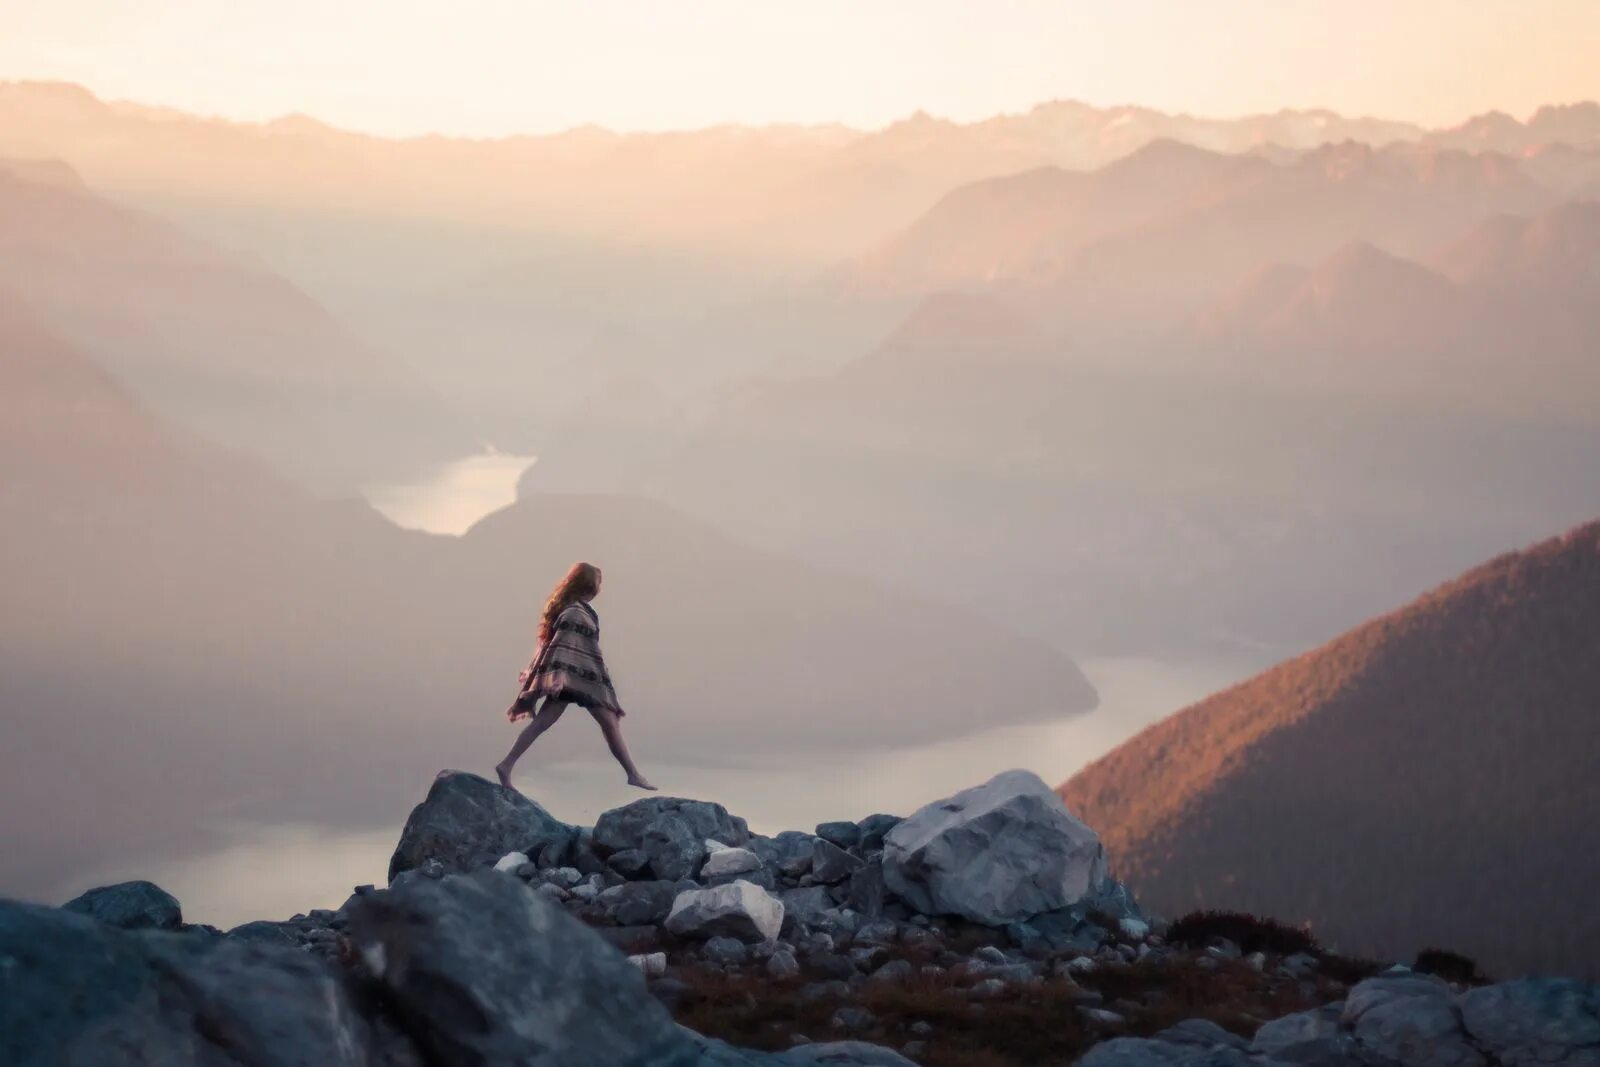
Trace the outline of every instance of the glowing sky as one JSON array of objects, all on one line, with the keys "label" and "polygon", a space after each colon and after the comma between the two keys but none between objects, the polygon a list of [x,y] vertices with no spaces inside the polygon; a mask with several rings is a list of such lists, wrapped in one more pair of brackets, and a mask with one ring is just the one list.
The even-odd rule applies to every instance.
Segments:
[{"label": "glowing sky", "polygon": [[78,82],[105,96],[254,120],[300,111],[346,127],[393,134],[439,131],[479,135],[546,131],[592,122],[620,129],[686,128],[722,122],[831,121],[875,127],[919,109],[965,121],[1059,97],[1221,115],[1312,105],[1444,125],[1495,107],[1523,116],[1539,104],[1600,97],[1600,1],[1588,0],[866,0],[252,0],[0,0],[0,79],[45,78]]}]

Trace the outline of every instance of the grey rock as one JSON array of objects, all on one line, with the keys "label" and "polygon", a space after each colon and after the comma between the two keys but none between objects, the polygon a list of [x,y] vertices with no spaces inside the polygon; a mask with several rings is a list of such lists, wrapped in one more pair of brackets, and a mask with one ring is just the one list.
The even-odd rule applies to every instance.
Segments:
[{"label": "grey rock", "polygon": [[998,978],[986,978],[970,986],[969,993],[974,997],[991,997],[1003,994],[1006,990],[1006,984]]},{"label": "grey rock", "polygon": [[1073,905],[1106,880],[1104,852],[1097,835],[1069,812],[1057,794],[1033,773],[1019,770],[1004,772],[983,784],[924,807],[894,827],[885,838],[884,873],[888,889],[925,914],[953,914],[990,925],[1001,925]]},{"label": "grey rock", "polygon": [[66,910],[86,915],[106,924],[123,929],[154,929],[175,930],[183,924],[179,901],[170,894],[149,881],[130,881],[91,889],[61,906]]},{"label": "grey rock", "polygon": [[1081,904],[1085,909],[1102,913],[1118,920],[1127,919],[1143,920],[1143,916],[1129,888],[1108,876],[1103,878],[1083,897]]},{"label": "grey rock", "polygon": [[1010,960],[1003,951],[996,947],[992,946],[982,946],[972,953],[972,958],[988,964],[1008,964]]},{"label": "grey rock", "polygon": [[895,943],[899,937],[899,928],[894,922],[884,921],[865,923],[856,930],[853,936],[854,942],[860,944],[887,945]]},{"label": "grey rock", "polygon": [[857,969],[864,971],[869,971],[876,967],[880,961],[887,957],[887,951],[884,947],[877,945],[851,947],[848,954],[850,959]]},{"label": "grey rock", "polygon": [[1525,978],[1469,990],[1457,998],[1463,1023],[1470,1037],[1504,1067],[1520,1067],[1537,1064],[1600,1065],[1600,985],[1559,978]]},{"label": "grey rock", "polygon": [[722,965],[735,965],[745,963],[750,955],[744,942],[736,938],[721,936],[707,939],[702,949],[702,956],[709,961]]},{"label": "grey rock", "polygon": [[667,955],[663,952],[650,953],[631,955],[627,957],[628,961],[638,968],[647,978],[659,977],[665,974],[667,966]]},{"label": "grey rock", "polygon": [[772,870],[764,867],[752,871],[714,876],[701,875],[699,881],[707,886],[725,885],[735,881],[746,881],[769,891],[776,891],[779,884],[778,873]]},{"label": "grey rock", "polygon": [[896,959],[888,962],[879,967],[868,976],[868,983],[885,984],[904,983],[916,974],[916,967],[907,959]]},{"label": "grey rock", "polygon": [[811,873],[817,882],[823,884],[831,884],[843,881],[864,865],[861,859],[848,853],[838,846],[824,839],[819,838],[814,843],[812,856]]},{"label": "grey rock", "polygon": [[1204,1046],[1146,1038],[1117,1037],[1097,1043],[1077,1063],[1077,1067],[1261,1067],[1247,1053],[1230,1046]]},{"label": "grey rock", "polygon": [[808,872],[814,836],[798,831],[784,831],[771,838],[752,835],[746,847],[757,854],[764,866],[775,871],[792,880],[800,877]]},{"label": "grey rock", "polygon": [[649,868],[658,879],[676,879],[695,876],[706,854],[705,841],[710,839],[732,846],[743,846],[750,837],[743,821],[735,818],[720,804],[672,797],[648,797],[602,814],[593,829],[593,847],[601,856],[607,857],[624,850],[637,849],[649,857]]},{"label": "grey rock", "polygon": [[869,816],[859,822],[860,836],[857,846],[863,853],[882,849],[885,836],[904,819],[899,816],[889,815],[880,813]]},{"label": "grey rock", "polygon": [[574,867],[560,867],[546,870],[542,873],[541,878],[543,882],[569,889],[573,888],[583,880],[583,874]]},{"label": "grey rock", "polygon": [[770,977],[781,980],[794,978],[800,974],[800,966],[793,952],[786,949],[782,949],[773,953],[767,960],[766,969]]},{"label": "grey rock", "polygon": [[878,919],[884,914],[887,897],[887,888],[884,877],[881,853],[876,853],[849,874],[845,901],[852,909],[871,919]]},{"label": "grey rock", "polygon": [[762,861],[755,853],[747,849],[730,847],[715,851],[708,855],[701,870],[701,879],[709,879],[730,876],[744,875],[762,868]]},{"label": "grey rock", "polygon": [[833,908],[833,902],[826,888],[819,886],[813,886],[784,890],[778,895],[785,909],[786,922],[792,919],[794,923],[810,926],[815,926],[825,921],[827,912]]},{"label": "grey rock", "polygon": [[680,883],[662,880],[629,882],[608,888],[599,894],[597,901],[619,925],[628,926],[663,922],[671,910],[673,903],[681,889]]},{"label": "grey rock", "polygon": [[1307,1044],[1336,1036],[1340,1029],[1340,1010],[1329,1011],[1326,1007],[1281,1016],[1260,1026],[1249,1046],[1252,1051],[1263,1055],[1274,1056]]},{"label": "grey rock", "polygon": [[876,1023],[876,1016],[871,1012],[865,1009],[848,1005],[837,1009],[829,1023],[835,1028],[855,1030],[867,1029]]},{"label": "grey rock", "polygon": [[559,903],[565,901],[571,897],[571,892],[557,883],[543,883],[533,888],[543,898],[555,903]]},{"label": "grey rock", "polygon": [[1083,918],[1082,907],[1066,907],[1037,915],[1021,925],[1038,932],[1052,952],[1087,953],[1097,949],[1106,935],[1106,931]]},{"label": "grey rock", "polygon": [[577,830],[554,818],[540,806],[520,794],[478,776],[458,771],[443,771],[435,779],[426,798],[410,814],[389,866],[390,884],[403,872],[423,867],[430,859],[439,863],[439,873],[470,870],[479,854],[490,853],[497,859],[512,851],[538,856],[547,845],[560,844],[564,849]]},{"label": "grey rock", "polygon": [[989,968],[989,975],[1008,984],[1032,984],[1040,979],[1040,974],[1027,964],[1014,963]]},{"label": "grey rock", "polygon": [[280,924],[268,921],[258,920],[239,925],[226,932],[226,937],[242,941],[289,946],[296,944],[295,938]]},{"label": "grey rock", "polygon": [[1307,976],[1316,972],[1319,965],[1316,957],[1303,953],[1296,953],[1285,958],[1280,965],[1287,974],[1297,977]]},{"label": "grey rock", "polygon": [[746,941],[765,941],[775,939],[783,926],[784,904],[767,890],[745,881],[736,881],[727,885],[683,892],[677,896],[664,925],[668,931],[680,936],[699,938],[730,936]]},{"label": "grey rock", "polygon": [[621,850],[610,855],[606,861],[611,868],[627,878],[647,877],[650,857],[641,849],[631,848]]},{"label": "grey rock", "polygon": [[1468,1043],[1456,1005],[1447,984],[1432,977],[1399,973],[1382,975],[1358,983],[1348,994],[1341,1016],[1342,1025],[1349,1028],[1357,1045],[1369,1055],[1401,1063],[1409,1067],[1479,1067],[1486,1062],[1482,1054]]},{"label": "grey rock", "polygon": [[777,1065],[822,1065],[826,1067],[915,1067],[914,1063],[891,1049],[863,1042],[845,1041],[807,1044],[776,1055],[771,1062]]},{"label": "grey rock", "polygon": [[579,1063],[655,1063],[687,1066],[695,1060],[694,1049],[660,1004],[648,996],[641,972],[589,930],[511,877],[488,870],[363,897],[352,913],[352,929],[361,959],[432,1060],[452,1067],[492,1063],[533,1067],[559,1067]]},{"label": "grey rock", "polygon": [[[355,1005],[342,977],[323,961],[297,948],[242,940],[147,930],[125,931],[79,913],[0,901],[0,1061],[11,1067],[212,1067],[243,1062],[262,1067],[303,1067],[309,1063],[341,1067],[377,1067],[378,1039]],[[396,1038],[392,1062],[404,1063],[403,1039]]]},{"label": "grey rock", "polygon": [[816,825],[815,836],[842,849],[848,849],[857,845],[861,837],[861,829],[856,823],[848,821],[833,821]]},{"label": "grey rock", "polygon": [[1155,1035],[1157,1039],[1173,1044],[1208,1047],[1221,1046],[1242,1050],[1249,1048],[1249,1043],[1241,1037],[1226,1030],[1213,1021],[1200,1018],[1190,1018],[1182,1021]]},{"label": "grey rock", "polygon": [[593,852],[588,850],[580,850],[576,855],[572,864],[584,877],[599,877],[603,880],[603,876],[611,870],[604,861]]}]

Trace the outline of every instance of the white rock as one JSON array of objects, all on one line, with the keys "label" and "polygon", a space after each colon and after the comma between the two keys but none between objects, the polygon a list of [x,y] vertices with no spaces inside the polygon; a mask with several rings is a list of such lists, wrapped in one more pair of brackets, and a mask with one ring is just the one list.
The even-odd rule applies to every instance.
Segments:
[{"label": "white rock", "polygon": [[665,952],[655,952],[655,953],[632,955],[628,956],[628,961],[636,966],[648,977],[658,977],[664,974],[667,966],[667,957]]},{"label": "white rock", "polygon": [[1106,876],[1104,852],[1097,834],[1074,817],[1054,791],[1031,771],[1015,770],[1001,773],[988,782],[926,806],[895,826],[885,838],[883,869],[887,887],[924,914],[955,914],[986,925],[1001,925],[1070,906],[1102,884]]},{"label": "white rock", "polygon": [[494,869],[497,871],[515,873],[518,868],[530,862],[529,858],[524,852],[512,851],[503,856],[495,865]]},{"label": "white rock", "polygon": [[762,862],[756,854],[744,848],[723,847],[711,852],[705,861],[701,873],[701,879],[707,879],[751,872],[761,868]]},{"label": "white rock", "polygon": [[704,840],[705,851],[708,855],[729,849],[731,847],[713,839],[708,838]]},{"label": "white rock", "polygon": [[1148,923],[1136,918],[1128,917],[1120,920],[1119,927],[1123,935],[1134,941],[1143,940],[1149,933],[1150,928]]},{"label": "white rock", "polygon": [[1098,965],[1095,960],[1087,956],[1080,955],[1066,963],[1066,970],[1072,974],[1088,974],[1096,970]]},{"label": "white rock", "polygon": [[774,940],[782,928],[784,909],[782,902],[762,887],[741,879],[716,887],[685,891],[676,897],[664,925],[669,932],[681,936],[705,939],[716,936],[732,936],[748,942]]}]

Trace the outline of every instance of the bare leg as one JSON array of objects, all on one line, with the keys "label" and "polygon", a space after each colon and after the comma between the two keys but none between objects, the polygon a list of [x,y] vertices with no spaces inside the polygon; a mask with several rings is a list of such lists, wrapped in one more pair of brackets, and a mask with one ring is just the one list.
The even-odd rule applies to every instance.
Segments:
[{"label": "bare leg", "polygon": [[589,709],[592,715],[598,723],[612,754],[627,773],[628,784],[645,790],[654,791],[658,788],[650,783],[640,774],[631,757],[621,733],[621,719],[615,712],[608,709]]},{"label": "bare leg", "polygon": [[565,711],[567,704],[546,699],[538,711],[518,735],[507,755],[495,769],[500,782],[504,787],[514,789],[510,777],[513,766],[520,757],[544,731],[552,727]]}]

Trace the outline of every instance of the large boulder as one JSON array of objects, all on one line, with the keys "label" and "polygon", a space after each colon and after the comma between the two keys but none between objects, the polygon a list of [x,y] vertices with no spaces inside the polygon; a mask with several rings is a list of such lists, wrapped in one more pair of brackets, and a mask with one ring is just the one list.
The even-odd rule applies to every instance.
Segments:
[{"label": "large boulder", "polygon": [[1464,1027],[1476,1045],[1505,1067],[1530,1067],[1535,1064],[1574,1063],[1600,1064],[1600,985],[1559,978],[1525,978],[1470,990],[1457,998]]},{"label": "large boulder", "polygon": [[417,1062],[407,1040],[370,1022],[361,1013],[343,977],[319,959],[299,949],[189,933],[120,930],[77,913],[0,901],[0,1062],[12,1067],[217,1067],[246,1063],[268,1067],[366,1067]]},{"label": "large boulder", "polygon": [[883,869],[888,888],[922,913],[958,915],[979,923],[1001,925],[1072,905],[1101,885],[1106,878],[1104,852],[1096,833],[1073,816],[1055,792],[1032,772],[1013,770],[999,774],[986,783],[925,806],[895,826],[884,837]]},{"label": "large boulder", "polygon": [[175,930],[182,925],[181,909],[177,899],[150,881],[131,881],[91,889],[61,906],[66,910],[87,915],[109,925],[124,929],[158,929]]},{"label": "large boulder", "polygon": [[1339,1022],[1364,1052],[1387,1061],[1413,1067],[1482,1067],[1487,1063],[1480,1051],[1469,1044],[1461,1024],[1460,1014],[1448,984],[1431,976],[1409,974],[1385,975],[1359,982],[1348,994]]},{"label": "large boulder", "polygon": [[471,773],[447,770],[439,773],[424,801],[412,810],[390,862],[388,878],[391,884],[400,873],[419,868],[429,859],[438,860],[446,871],[459,872],[494,863],[511,851],[537,857],[548,845],[566,847],[577,837],[577,830],[553,817],[539,805],[518,793]]},{"label": "large boulder", "polygon": [[721,886],[683,892],[678,895],[665,922],[666,929],[675,935],[700,939],[722,936],[735,937],[748,942],[771,941],[779,935],[783,924],[784,904],[766,890],[747,881],[739,880]]},{"label": "large boulder", "polygon": [[451,1067],[491,1064],[521,1067],[560,1067],[588,1063],[687,1065],[695,1062],[692,1044],[645,988],[643,975],[625,957],[513,876],[486,870],[412,882],[399,889],[365,895],[351,908],[350,931],[358,955],[432,1062]]},{"label": "large boulder", "polygon": [[648,868],[655,878],[671,880],[696,877],[705,858],[707,838],[736,848],[745,845],[750,836],[745,821],[733,816],[720,804],[673,797],[648,797],[602,814],[595,824],[592,846],[602,858],[634,849],[648,857]]}]

